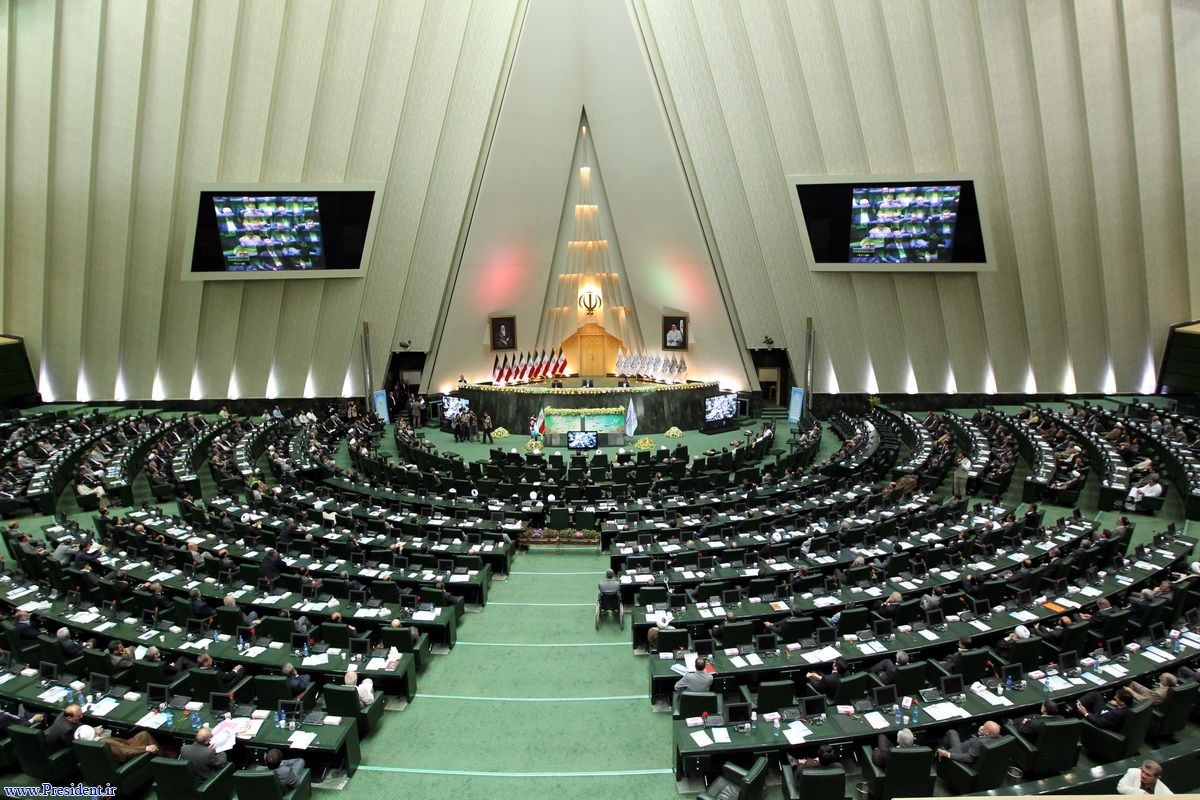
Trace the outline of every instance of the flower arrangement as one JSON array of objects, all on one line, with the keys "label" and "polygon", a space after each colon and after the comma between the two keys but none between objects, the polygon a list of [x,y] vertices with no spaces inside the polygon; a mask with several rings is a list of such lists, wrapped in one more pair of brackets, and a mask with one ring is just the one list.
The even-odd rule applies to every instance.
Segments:
[{"label": "flower arrangement", "polygon": [[653,440],[649,437],[642,437],[635,442],[633,446],[635,450],[653,450],[655,445]]},{"label": "flower arrangement", "polygon": [[675,426],[671,426],[663,435],[668,438],[683,438],[683,433],[681,429]]},{"label": "flower arrangement", "polygon": [[544,409],[545,416],[589,416],[612,415],[623,414],[626,409],[619,407],[594,407],[566,408],[548,407]]},{"label": "flower arrangement", "polygon": [[493,430],[491,434],[494,439],[501,439],[508,438],[511,434],[506,428],[498,427]]},{"label": "flower arrangement", "polygon": [[871,408],[875,408],[877,406],[881,403],[881,398],[877,395],[870,395],[867,399],[868,404]]},{"label": "flower arrangement", "polygon": [[541,441],[536,439],[532,439],[527,440],[522,447],[522,451],[526,453],[539,453],[543,450],[543,445]]}]

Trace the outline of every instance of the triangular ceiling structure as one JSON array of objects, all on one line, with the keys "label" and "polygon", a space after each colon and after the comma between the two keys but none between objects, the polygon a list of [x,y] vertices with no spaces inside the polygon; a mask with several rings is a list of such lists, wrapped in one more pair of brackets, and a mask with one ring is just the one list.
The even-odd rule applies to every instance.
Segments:
[{"label": "triangular ceiling structure", "polygon": [[632,9],[626,3],[576,0],[530,0],[509,74],[500,87],[502,98],[492,138],[485,148],[483,174],[469,217],[461,259],[451,277],[424,389],[448,392],[462,375],[472,381],[489,381],[495,353],[489,348],[488,319],[497,316],[515,316],[517,351],[550,348],[561,334],[548,319],[551,309],[565,304],[555,286],[560,265],[571,263],[567,248],[576,231],[574,208],[579,201],[580,108],[586,108],[587,134],[582,151],[604,167],[603,184],[606,212],[599,221],[611,246],[618,241],[623,272],[621,305],[628,307],[626,325],[636,325],[641,342],[647,350],[659,350],[662,316],[686,315],[690,322],[688,361],[691,379],[717,380],[724,389],[745,389],[757,386],[719,282]]}]

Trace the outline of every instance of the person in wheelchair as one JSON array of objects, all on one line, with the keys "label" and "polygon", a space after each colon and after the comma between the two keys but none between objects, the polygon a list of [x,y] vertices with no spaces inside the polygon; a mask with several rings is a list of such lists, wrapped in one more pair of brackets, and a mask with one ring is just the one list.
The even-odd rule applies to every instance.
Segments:
[{"label": "person in wheelchair", "polygon": [[619,624],[623,629],[623,607],[620,592],[620,584],[615,576],[615,572],[611,569],[606,572],[605,579],[599,582],[598,587],[599,592],[595,618],[595,624],[597,629],[603,614],[607,612],[614,614],[618,620]]}]

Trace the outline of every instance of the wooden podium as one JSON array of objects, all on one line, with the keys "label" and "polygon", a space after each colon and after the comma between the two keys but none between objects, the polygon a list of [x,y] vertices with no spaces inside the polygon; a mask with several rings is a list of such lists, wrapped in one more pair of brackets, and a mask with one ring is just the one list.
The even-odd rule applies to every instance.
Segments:
[{"label": "wooden podium", "polygon": [[602,376],[615,372],[617,352],[624,346],[622,340],[608,332],[604,327],[597,323],[588,323],[583,325],[563,341],[562,347],[570,365],[574,366],[577,373],[582,376]]}]

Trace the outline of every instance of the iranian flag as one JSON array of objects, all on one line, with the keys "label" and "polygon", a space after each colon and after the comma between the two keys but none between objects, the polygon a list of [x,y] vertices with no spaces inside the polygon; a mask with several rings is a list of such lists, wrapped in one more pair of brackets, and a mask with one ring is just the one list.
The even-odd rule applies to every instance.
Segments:
[{"label": "iranian flag", "polygon": [[539,355],[534,374],[534,379],[537,380],[545,376],[549,363],[548,358],[544,350],[542,350]]},{"label": "iranian flag", "polygon": [[538,436],[543,436],[545,433],[545,420],[544,407],[539,409],[539,413],[535,425],[535,430]]},{"label": "iranian flag", "polygon": [[507,381],[509,373],[508,355],[506,355],[499,369],[498,381],[502,383]]},{"label": "iranian flag", "polygon": [[555,370],[556,374],[561,375],[565,373],[567,369],[567,360],[560,346],[558,357],[555,366]]},{"label": "iranian flag", "polygon": [[500,371],[500,366],[499,357],[498,355],[494,357],[494,362],[492,372],[492,380],[493,382],[497,381]]}]

